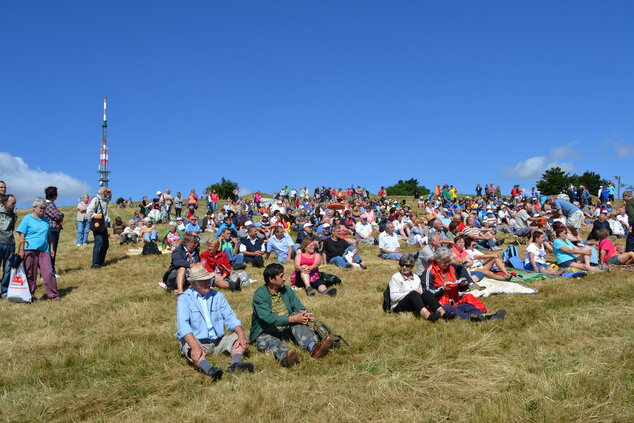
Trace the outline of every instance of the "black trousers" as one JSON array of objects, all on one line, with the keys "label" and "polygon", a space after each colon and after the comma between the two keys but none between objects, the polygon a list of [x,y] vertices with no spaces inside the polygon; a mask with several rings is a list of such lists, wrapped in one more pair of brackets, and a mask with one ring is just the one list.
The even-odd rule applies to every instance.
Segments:
[{"label": "black trousers", "polygon": [[634,230],[630,232],[626,240],[626,247],[625,251],[628,252],[634,251]]},{"label": "black trousers", "polygon": [[435,296],[429,291],[425,291],[421,294],[415,291],[411,291],[400,301],[392,311],[396,313],[401,312],[413,312],[417,317],[420,313],[423,307],[428,306],[431,310],[433,312],[437,311],[441,306]]}]

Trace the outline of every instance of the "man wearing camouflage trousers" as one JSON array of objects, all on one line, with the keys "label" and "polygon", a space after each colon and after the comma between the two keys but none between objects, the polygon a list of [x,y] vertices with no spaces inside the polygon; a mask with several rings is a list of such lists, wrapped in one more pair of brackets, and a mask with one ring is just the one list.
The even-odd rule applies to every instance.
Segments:
[{"label": "man wearing camouflage trousers", "polygon": [[263,275],[265,284],[255,291],[253,297],[253,312],[250,333],[250,342],[255,344],[258,350],[267,352],[273,355],[282,366],[289,367],[299,363],[300,359],[295,348],[289,349],[282,340],[293,340],[300,348],[310,351],[311,358],[320,358],[326,356],[333,344],[333,340],[331,336],[319,341],[317,334],[307,325],[314,317],[299,300],[291,288],[285,286],[284,267],[276,262],[266,267]]}]

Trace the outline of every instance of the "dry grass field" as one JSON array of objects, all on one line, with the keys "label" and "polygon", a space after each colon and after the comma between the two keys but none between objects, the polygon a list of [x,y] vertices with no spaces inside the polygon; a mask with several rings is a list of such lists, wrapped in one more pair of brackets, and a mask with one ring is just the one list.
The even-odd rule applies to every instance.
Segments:
[{"label": "dry grass field", "polygon": [[[380,260],[375,246],[360,249],[368,270],[344,270],[325,265],[322,270],[339,275],[343,281],[336,298],[297,294],[306,306],[351,343],[316,362],[303,351],[301,364],[291,369],[281,368],[272,357],[252,349],[249,359],[257,366],[254,374],[228,375],[217,384],[191,367],[179,356],[175,334],[175,296],[157,288],[170,256],[126,256],[127,248],[112,241],[106,268],[90,270],[91,248],[76,248],[73,208],[64,209],[70,220],[62,234],[58,256],[59,284],[63,297],[61,303],[39,301],[31,305],[0,302],[0,422],[164,422],[311,421],[367,422],[374,421],[434,422],[633,422],[634,414],[634,272],[615,271],[578,280],[550,279],[530,284],[541,291],[536,295],[505,295],[484,299],[490,310],[507,309],[506,320],[478,324],[460,321],[428,323],[407,315],[388,315],[381,310],[382,293],[397,264]],[[260,281],[239,293],[225,293],[247,330],[250,324],[252,294],[262,281],[261,271],[248,268],[250,276]],[[132,210],[110,209],[111,216],[130,217]],[[222,367],[229,365],[228,357],[212,358]],[[40,280],[37,296],[44,293]]]}]

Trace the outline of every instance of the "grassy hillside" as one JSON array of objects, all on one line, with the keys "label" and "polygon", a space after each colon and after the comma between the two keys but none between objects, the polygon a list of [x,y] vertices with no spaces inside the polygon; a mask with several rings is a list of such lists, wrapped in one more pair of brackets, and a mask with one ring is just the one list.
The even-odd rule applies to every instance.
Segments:
[{"label": "grassy hillside", "polygon": [[[175,332],[175,296],[164,292],[156,286],[169,262],[169,256],[154,257],[126,256],[126,248],[113,241],[105,269],[89,270],[92,248],[75,248],[74,211],[70,208],[65,210],[70,222],[62,233],[58,257],[59,285],[64,299],[59,303],[42,301],[29,305],[0,302],[0,346],[4,359],[0,361],[0,420],[9,422],[142,422],[275,421],[471,421],[494,422],[521,421],[634,421],[634,272],[620,271],[574,280],[552,279],[531,284],[541,292],[536,295],[495,296],[484,300],[491,310],[506,308],[507,320],[481,324],[457,321],[430,324],[408,315],[388,315],[381,310],[382,293],[397,264],[378,259],[376,246],[360,248],[368,271],[347,271],[324,265],[323,270],[341,276],[343,283],[336,298],[309,297],[298,291],[300,300],[351,344],[316,362],[303,353],[301,365],[283,370],[271,357],[252,349],[249,359],[257,366],[254,375],[226,375],[218,384],[196,371],[178,354]],[[262,281],[261,272],[249,268],[250,276],[260,281],[238,293],[225,293],[246,328],[250,326],[251,295]],[[132,210],[111,209],[111,216],[130,217]],[[212,361],[225,368],[230,359],[213,357]],[[44,293],[39,280],[38,297]]]}]

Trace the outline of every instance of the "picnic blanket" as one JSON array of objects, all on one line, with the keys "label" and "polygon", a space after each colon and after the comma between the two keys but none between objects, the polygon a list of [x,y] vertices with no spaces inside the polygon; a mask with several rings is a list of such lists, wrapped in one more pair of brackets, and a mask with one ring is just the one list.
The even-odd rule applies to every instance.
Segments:
[{"label": "picnic blanket", "polygon": [[486,289],[477,291],[479,290],[470,291],[471,294],[477,298],[481,297],[485,298],[491,295],[500,294],[535,294],[539,292],[537,289],[513,282],[500,281],[484,277],[481,281],[476,283]]},{"label": "picnic blanket", "polygon": [[[141,248],[131,248],[127,250],[127,255],[131,256],[140,255],[142,254],[143,249]],[[171,254],[172,252],[171,250],[167,249],[166,250],[159,248],[162,254]]]}]

